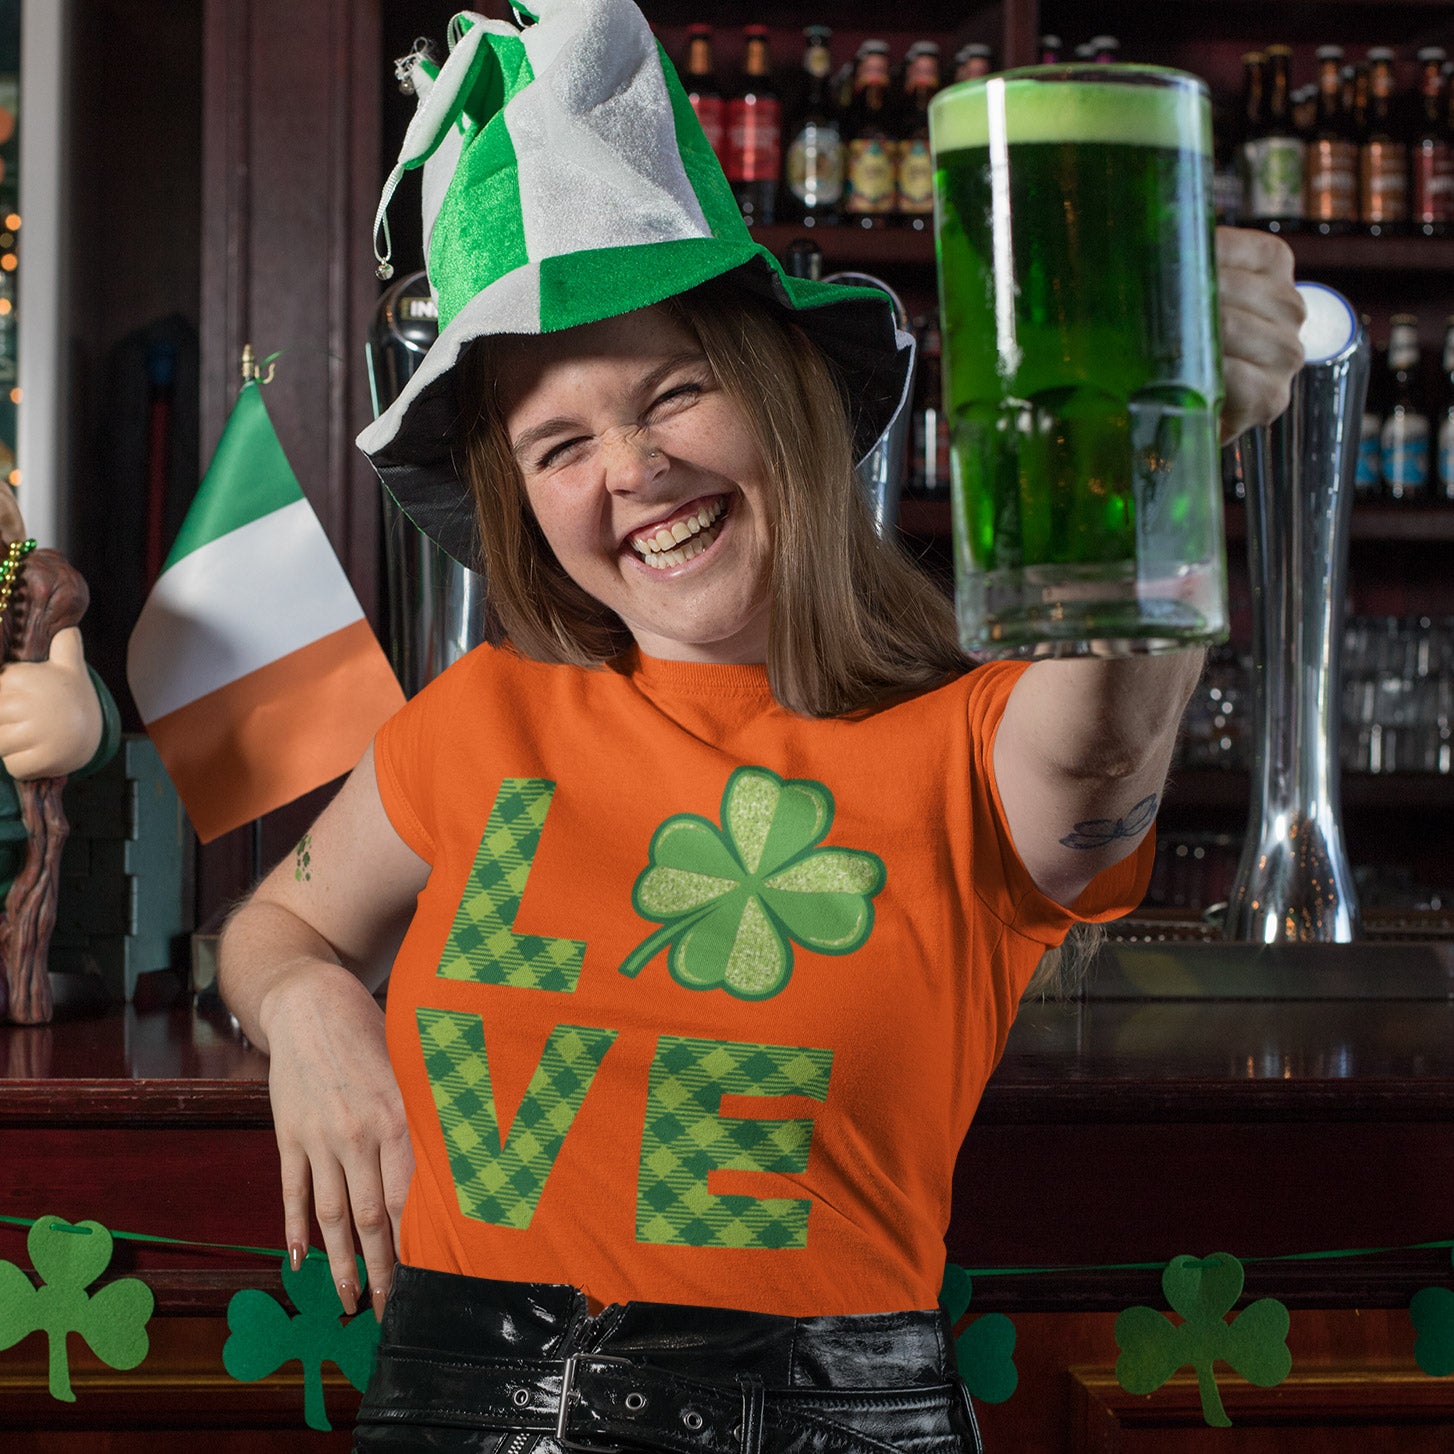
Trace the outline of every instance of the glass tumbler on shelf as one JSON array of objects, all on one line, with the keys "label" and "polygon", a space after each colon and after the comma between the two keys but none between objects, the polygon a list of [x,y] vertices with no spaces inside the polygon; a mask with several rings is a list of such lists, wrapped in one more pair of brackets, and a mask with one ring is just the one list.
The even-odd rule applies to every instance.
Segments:
[{"label": "glass tumbler on shelf", "polygon": [[936,244],[942,324],[945,405],[951,425],[953,523],[959,627],[964,647],[1004,655],[1134,654],[1225,640],[1227,616],[1218,426],[1222,389],[1214,265],[1210,104],[1204,82],[1186,73],[1151,67],[1075,65],[1026,68],[952,85],[934,98],[929,115],[936,168]]}]

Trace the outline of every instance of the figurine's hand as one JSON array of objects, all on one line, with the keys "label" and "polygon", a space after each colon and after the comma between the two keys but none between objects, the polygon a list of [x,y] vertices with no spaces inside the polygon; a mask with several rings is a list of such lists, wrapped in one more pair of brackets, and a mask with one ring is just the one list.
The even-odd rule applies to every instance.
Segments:
[{"label": "figurine's hand", "polygon": [[0,760],[13,779],[24,780],[62,776],[78,770],[92,758],[102,740],[103,722],[101,707],[86,667],[80,632],[73,626],[56,633],[46,662],[9,662],[0,668]]},{"label": "figurine's hand", "polygon": [[1299,337],[1306,309],[1294,283],[1293,252],[1281,238],[1260,231],[1219,227],[1216,231],[1217,274],[1220,303],[1225,395],[1221,426],[1222,443],[1226,443],[1250,427],[1269,423],[1287,408],[1293,378],[1302,365],[1303,352]]}]

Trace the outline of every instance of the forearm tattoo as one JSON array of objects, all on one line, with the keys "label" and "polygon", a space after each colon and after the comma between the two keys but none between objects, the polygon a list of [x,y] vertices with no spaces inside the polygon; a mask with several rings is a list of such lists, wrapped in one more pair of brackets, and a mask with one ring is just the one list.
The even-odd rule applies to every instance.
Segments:
[{"label": "forearm tattoo", "polygon": [[1139,837],[1155,817],[1158,805],[1158,794],[1151,794],[1141,800],[1121,818],[1085,820],[1076,824],[1072,833],[1059,840],[1061,845],[1071,849],[1090,850],[1103,848],[1117,840]]},{"label": "forearm tattoo", "polygon": [[295,880],[301,882],[311,880],[311,834],[304,834],[295,849]]}]

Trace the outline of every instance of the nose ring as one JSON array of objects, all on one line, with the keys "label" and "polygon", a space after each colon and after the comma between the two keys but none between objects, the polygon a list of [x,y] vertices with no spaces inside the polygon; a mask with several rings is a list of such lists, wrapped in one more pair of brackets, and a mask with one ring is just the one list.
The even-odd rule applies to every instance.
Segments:
[{"label": "nose ring", "polygon": [[660,451],[654,447],[648,449],[646,457],[649,459],[654,459],[660,456]]}]

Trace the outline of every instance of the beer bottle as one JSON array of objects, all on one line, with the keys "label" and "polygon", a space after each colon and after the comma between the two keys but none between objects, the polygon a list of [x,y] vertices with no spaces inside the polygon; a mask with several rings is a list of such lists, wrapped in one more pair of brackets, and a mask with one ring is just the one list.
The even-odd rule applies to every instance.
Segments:
[{"label": "beer bottle", "polygon": [[1420,68],[1419,103],[1419,125],[1412,144],[1412,179],[1411,219],[1415,230],[1425,236],[1439,236],[1447,233],[1454,218],[1454,150],[1445,122],[1446,89],[1443,74],[1447,54],[1443,48],[1430,46],[1416,53]]},{"label": "beer bottle", "polygon": [[1416,317],[1407,313],[1392,317],[1388,361],[1392,385],[1390,405],[1382,426],[1381,457],[1383,480],[1388,498],[1399,501],[1421,500],[1427,492],[1429,457],[1429,420],[1420,408],[1416,397],[1419,357]]},{"label": "beer bottle", "polygon": [[972,43],[964,46],[955,54],[955,82],[978,78],[990,73],[992,69],[992,54],[990,45],[979,43]]},{"label": "beer bottle", "polygon": [[1300,228],[1303,217],[1303,191],[1306,145],[1293,129],[1289,86],[1291,53],[1287,46],[1275,45],[1266,48],[1266,95],[1265,120],[1248,143],[1250,161],[1247,206],[1249,222],[1273,232],[1286,232]]},{"label": "beer bottle", "polygon": [[695,24],[688,27],[688,53],[683,81],[693,110],[710,145],[720,161],[723,157],[724,139],[724,105],[712,58],[712,26],[708,24]]},{"label": "beer bottle", "polygon": [[1243,212],[1243,190],[1241,158],[1241,140],[1235,116],[1227,114],[1220,102],[1214,98],[1213,103],[1213,195],[1215,220],[1220,224],[1236,226]]},{"label": "beer bottle", "polygon": [[[1374,348],[1361,423],[1360,440],[1355,472],[1354,493],[1355,500],[1370,500],[1379,497],[1382,481],[1381,438],[1383,413],[1386,402],[1386,349]],[[1365,314],[1360,316],[1360,324],[1371,336],[1371,319]]]},{"label": "beer bottle", "polygon": [[1264,86],[1266,70],[1266,58],[1262,52],[1253,51],[1242,55],[1243,85],[1236,160],[1241,180],[1243,218],[1250,221],[1249,210],[1257,154],[1256,147],[1264,122]]},{"label": "beer bottle", "polygon": [[1345,113],[1343,102],[1343,49],[1336,45],[1324,45],[1316,51],[1319,73],[1317,92],[1317,116],[1308,153],[1306,211],[1310,226],[1324,236],[1350,231],[1357,219],[1358,169],[1358,148],[1351,135],[1350,119]]},{"label": "beer bottle", "polygon": [[1446,319],[1442,361],[1442,401],[1437,442],[1437,480],[1436,491],[1438,498],[1447,503],[1454,502],[1454,316]]},{"label": "beer bottle", "polygon": [[1296,89],[1292,94],[1292,111],[1293,127],[1296,133],[1306,141],[1313,134],[1317,117],[1318,85],[1308,84]]},{"label": "beer bottle", "polygon": [[1052,65],[1060,63],[1062,51],[1062,41],[1060,36],[1055,34],[1044,34],[1039,37],[1039,64]]},{"label": "beer bottle", "polygon": [[844,185],[844,148],[831,89],[830,29],[817,25],[805,28],[806,49],[803,64],[803,96],[795,121],[788,131],[791,138],[787,151],[785,174],[785,201],[788,217],[808,227],[837,221]]},{"label": "beer bottle", "polygon": [[897,210],[906,225],[923,232],[931,225],[934,200],[934,171],[929,142],[928,111],[929,102],[940,87],[940,49],[933,41],[920,41],[910,46],[905,58],[904,81],[904,100],[897,163]]},{"label": "beer bottle", "polygon": [[894,208],[896,193],[896,141],[890,109],[890,73],[887,42],[867,39],[859,48],[855,65],[853,99],[845,118],[846,160],[845,215],[855,224],[864,227],[881,227]]},{"label": "beer bottle", "polygon": [[1368,51],[1369,75],[1366,125],[1360,148],[1360,212],[1365,229],[1372,235],[1386,235],[1401,228],[1408,218],[1408,152],[1397,112],[1392,49],[1375,48]]},{"label": "beer bottle", "polygon": [[749,225],[767,225],[775,221],[775,204],[781,161],[781,105],[772,85],[767,26],[758,25],[745,26],[746,48],[743,71],[734,94],[727,103],[725,121],[726,131],[724,169],[743,216]]}]

